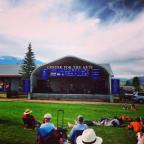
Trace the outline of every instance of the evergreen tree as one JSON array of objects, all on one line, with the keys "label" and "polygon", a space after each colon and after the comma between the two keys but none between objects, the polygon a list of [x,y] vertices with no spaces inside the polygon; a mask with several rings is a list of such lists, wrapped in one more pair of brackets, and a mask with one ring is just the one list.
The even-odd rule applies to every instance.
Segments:
[{"label": "evergreen tree", "polygon": [[35,62],[34,52],[32,51],[31,42],[28,47],[28,51],[25,56],[22,66],[22,72],[21,72],[23,79],[27,79],[28,78],[29,79],[31,75],[31,74],[36,67]]},{"label": "evergreen tree", "polygon": [[131,85],[128,79],[125,84],[125,86],[130,86]]},{"label": "evergreen tree", "polygon": [[140,89],[140,82],[138,77],[134,77],[132,81],[132,84],[136,89],[138,92]]}]

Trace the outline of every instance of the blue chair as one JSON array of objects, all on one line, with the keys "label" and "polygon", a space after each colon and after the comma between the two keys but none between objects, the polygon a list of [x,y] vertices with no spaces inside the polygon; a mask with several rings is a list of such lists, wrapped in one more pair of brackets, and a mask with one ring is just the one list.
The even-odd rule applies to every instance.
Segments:
[{"label": "blue chair", "polygon": [[76,138],[81,135],[82,135],[82,134],[84,130],[75,130],[70,138],[70,140],[71,144],[76,144]]},{"label": "blue chair", "polygon": [[59,144],[59,141],[57,139],[57,131],[54,129],[48,133],[44,135],[41,134],[41,131],[39,127],[37,130],[37,141],[36,139],[37,143],[38,144]]}]

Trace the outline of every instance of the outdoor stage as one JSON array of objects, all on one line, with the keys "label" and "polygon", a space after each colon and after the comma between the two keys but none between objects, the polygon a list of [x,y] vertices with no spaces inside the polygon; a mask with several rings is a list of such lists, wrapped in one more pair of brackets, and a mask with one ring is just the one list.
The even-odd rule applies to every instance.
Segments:
[{"label": "outdoor stage", "polygon": [[45,99],[66,100],[89,100],[94,101],[92,100],[103,101],[111,101],[111,80],[113,76],[113,74],[111,68],[109,64],[100,65],[81,59],[74,57],[65,57],[54,61],[50,63],[45,64],[35,69],[31,75],[30,84],[30,90],[29,99]]}]

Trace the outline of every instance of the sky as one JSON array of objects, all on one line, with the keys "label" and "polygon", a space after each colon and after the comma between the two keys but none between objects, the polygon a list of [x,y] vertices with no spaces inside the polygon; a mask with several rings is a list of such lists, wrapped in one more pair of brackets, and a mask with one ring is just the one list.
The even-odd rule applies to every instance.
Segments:
[{"label": "sky", "polygon": [[31,41],[32,49],[35,54],[35,58],[47,63],[65,56],[73,56],[93,62],[97,64],[104,64],[109,63],[116,78],[131,78],[135,76],[144,76],[144,0],[0,0],[0,56],[12,56],[24,58],[28,46]]}]

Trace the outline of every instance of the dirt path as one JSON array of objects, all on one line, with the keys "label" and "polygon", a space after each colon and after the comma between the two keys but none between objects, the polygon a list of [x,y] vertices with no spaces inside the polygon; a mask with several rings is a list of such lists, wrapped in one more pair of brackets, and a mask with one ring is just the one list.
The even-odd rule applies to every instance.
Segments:
[{"label": "dirt path", "polygon": [[36,99],[38,100],[34,99],[30,100],[25,98],[26,99],[15,98],[11,99],[7,98],[9,99],[5,98],[2,99],[1,97],[0,101],[20,101],[29,102],[33,102],[48,103],[61,103],[76,104],[108,104],[121,105],[121,103],[116,103],[102,102],[95,101],[85,100],[81,101],[69,100],[40,100]]}]

